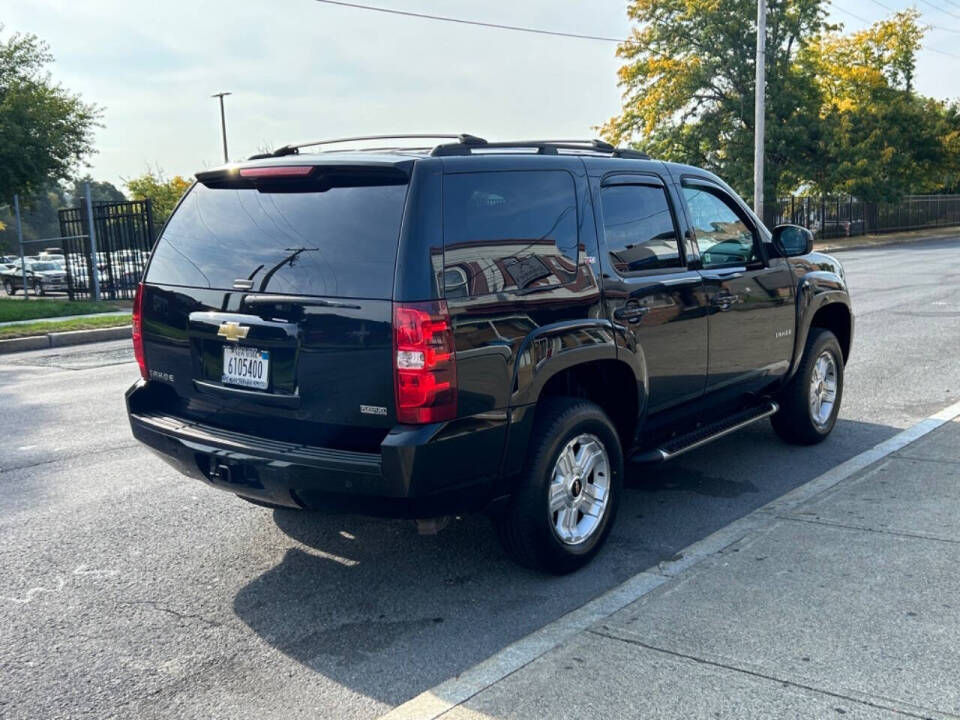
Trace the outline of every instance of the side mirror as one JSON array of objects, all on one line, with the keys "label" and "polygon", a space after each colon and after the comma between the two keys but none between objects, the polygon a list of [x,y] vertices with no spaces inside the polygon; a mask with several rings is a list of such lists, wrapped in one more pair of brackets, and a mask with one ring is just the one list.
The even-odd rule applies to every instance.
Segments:
[{"label": "side mirror", "polygon": [[805,255],[813,252],[814,236],[808,229],[797,225],[783,224],[775,227],[772,232],[772,242],[783,257],[792,257]]}]

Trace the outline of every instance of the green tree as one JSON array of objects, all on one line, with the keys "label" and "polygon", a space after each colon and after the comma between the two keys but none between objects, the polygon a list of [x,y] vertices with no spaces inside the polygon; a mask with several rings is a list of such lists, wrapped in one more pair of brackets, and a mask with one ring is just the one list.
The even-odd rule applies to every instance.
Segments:
[{"label": "green tree", "polygon": [[[848,193],[866,200],[896,200],[904,194],[941,191],[960,183],[960,108],[917,95],[914,88],[916,57],[924,36],[916,10],[902,11],[866,29],[848,34],[824,21],[824,0],[768,0],[765,172],[767,198],[802,188],[828,194]],[[755,0],[631,0],[628,13],[639,26],[617,52],[627,60],[618,75],[623,92],[623,112],[602,126],[602,133],[613,142],[633,141],[664,159],[700,165],[726,178],[744,197],[752,195],[755,17]]]},{"label": "green tree", "polygon": [[29,194],[42,188],[47,182],[68,177],[93,150],[93,133],[100,115],[100,109],[53,82],[45,68],[53,59],[47,45],[34,35],[15,33],[5,41],[0,40],[0,198],[6,200],[16,193]]},{"label": "green tree", "polygon": [[72,204],[77,205],[85,200],[85,184],[89,182],[91,194],[91,201],[96,202],[121,202],[127,199],[123,192],[108,181],[96,181],[88,174],[83,177],[78,178],[73,181],[68,191]]},{"label": "green tree", "polygon": [[[623,91],[623,112],[602,126],[602,134],[614,143],[632,142],[664,159],[700,165],[721,175],[743,195],[752,195],[756,14],[756,0],[630,0],[627,15],[637,24],[628,43],[619,46],[618,55],[626,60],[619,72],[619,83]],[[818,141],[818,96],[809,68],[796,63],[797,54],[826,28],[822,0],[782,0],[769,2],[766,70],[767,84],[766,195],[797,182]]]},{"label": "green tree", "polygon": [[946,152],[946,158],[942,191],[949,193],[960,193],[960,103],[952,102],[945,110],[945,131],[943,142]]},{"label": "green tree", "polygon": [[[23,235],[25,241],[57,238],[60,234],[58,209],[68,206],[64,190],[60,184],[55,182],[48,182],[45,186],[29,195],[21,197],[21,212]],[[0,208],[0,227],[0,242],[0,254],[15,254],[19,251],[13,205]],[[26,245],[26,254],[35,254],[44,248],[36,244]],[[50,246],[56,246],[58,242],[52,241]]]},{"label": "green tree", "polygon": [[167,179],[161,170],[149,170],[141,176],[125,181],[126,188],[134,199],[150,199],[152,203],[154,222],[158,228],[165,222],[172,212],[179,200],[190,186],[190,182],[181,176],[177,175]]},{"label": "green tree", "polygon": [[830,31],[808,44],[798,60],[815,78],[821,98],[819,142],[808,171],[808,183],[817,191],[828,194],[850,194],[865,200],[897,200],[905,194],[931,192],[942,188],[951,163],[949,110],[944,103],[917,95],[913,90],[916,54],[922,43],[924,29],[918,24],[919,12],[907,9],[862,30],[846,35]]}]

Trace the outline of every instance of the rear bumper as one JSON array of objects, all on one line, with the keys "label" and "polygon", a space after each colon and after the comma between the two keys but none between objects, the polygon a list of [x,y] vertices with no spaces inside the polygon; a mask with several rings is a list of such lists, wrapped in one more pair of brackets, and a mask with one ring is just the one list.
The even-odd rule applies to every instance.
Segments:
[{"label": "rear bumper", "polygon": [[478,511],[488,504],[496,485],[506,437],[507,420],[484,418],[421,426],[397,426],[385,438],[378,453],[354,452],[262,438],[223,429],[150,409],[148,383],[140,381],[126,392],[128,414],[133,435],[182,473],[201,480],[210,486],[250,498],[285,506],[353,512],[392,517],[425,517]]}]

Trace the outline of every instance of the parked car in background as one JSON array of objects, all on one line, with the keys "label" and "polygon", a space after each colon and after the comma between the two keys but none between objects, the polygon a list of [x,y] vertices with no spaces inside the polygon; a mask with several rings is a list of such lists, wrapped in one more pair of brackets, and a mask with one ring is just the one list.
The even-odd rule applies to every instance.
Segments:
[{"label": "parked car in background", "polygon": [[[86,292],[91,291],[91,286],[87,264],[82,259],[78,259],[75,263],[72,259],[67,267],[68,279],[74,290]],[[98,283],[101,289],[107,289],[109,285],[107,274],[98,268],[96,272]]]},{"label": "parked car in background", "polygon": [[[44,261],[25,260],[24,266],[26,270],[26,290],[37,296],[43,295],[50,291],[59,291],[66,292],[68,288],[67,274],[65,268],[56,262]],[[24,290],[24,273],[21,268],[21,264],[17,260],[12,268],[3,270],[1,274],[3,286],[8,295],[14,295],[18,289]]]},{"label": "parked car in background", "polygon": [[52,253],[47,251],[43,251],[38,255],[38,260],[42,261],[55,262],[65,269],[66,267],[66,259],[64,255],[60,253]]}]

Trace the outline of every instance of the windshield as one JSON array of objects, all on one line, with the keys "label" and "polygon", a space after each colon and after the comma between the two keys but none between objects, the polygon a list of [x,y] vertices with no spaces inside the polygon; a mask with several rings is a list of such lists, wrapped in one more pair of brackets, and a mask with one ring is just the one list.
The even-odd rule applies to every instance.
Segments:
[{"label": "windshield", "polygon": [[190,191],[168,223],[154,251],[146,279],[154,283],[233,290],[237,280],[256,292],[384,299],[392,297],[393,280],[406,185],[393,183],[337,186],[324,190],[266,192],[250,188],[211,188],[199,183]]}]

